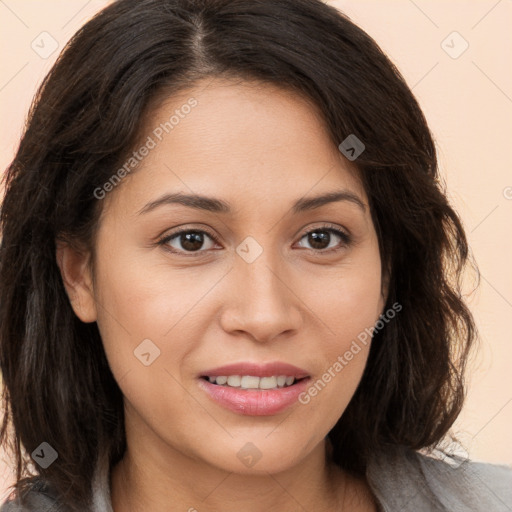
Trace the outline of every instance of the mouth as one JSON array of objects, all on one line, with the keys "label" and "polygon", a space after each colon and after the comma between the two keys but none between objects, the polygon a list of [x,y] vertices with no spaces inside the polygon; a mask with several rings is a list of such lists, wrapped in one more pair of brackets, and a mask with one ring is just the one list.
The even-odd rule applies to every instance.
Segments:
[{"label": "mouth", "polygon": [[266,364],[248,363],[240,363],[228,365],[204,371],[198,377],[200,388],[218,405],[238,414],[256,416],[266,416],[276,414],[297,403],[299,396],[307,387],[311,377],[305,370],[286,363],[275,362]]},{"label": "mouth", "polygon": [[273,390],[290,387],[303,380],[309,377],[298,378],[291,376],[284,375],[260,377],[251,375],[224,375],[222,376],[201,376],[201,378],[217,386],[232,388],[236,388],[242,390],[252,391]]}]

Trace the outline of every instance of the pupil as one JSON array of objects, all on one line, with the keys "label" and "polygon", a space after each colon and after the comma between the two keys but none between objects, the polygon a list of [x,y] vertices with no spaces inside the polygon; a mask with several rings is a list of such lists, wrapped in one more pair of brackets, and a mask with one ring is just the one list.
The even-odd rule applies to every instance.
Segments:
[{"label": "pupil", "polygon": [[[310,239],[309,241],[312,247],[316,249],[320,249],[328,247],[330,239],[330,235],[329,233],[324,231],[325,232],[313,232],[309,234]],[[321,245],[326,242],[328,242],[324,245]],[[317,234],[320,233],[320,235]]]},{"label": "pupil", "polygon": [[182,235],[182,247],[187,250],[191,250],[192,251],[200,249],[203,243],[203,237],[202,233],[196,232],[190,232]]},{"label": "pupil", "polygon": [[[193,251],[197,250],[201,248],[203,243],[203,234],[199,232],[190,232],[181,235],[182,239],[182,247],[187,250]],[[312,247],[316,249],[322,249],[328,247],[330,239],[330,233],[323,231],[317,231],[309,234],[309,241]]]}]

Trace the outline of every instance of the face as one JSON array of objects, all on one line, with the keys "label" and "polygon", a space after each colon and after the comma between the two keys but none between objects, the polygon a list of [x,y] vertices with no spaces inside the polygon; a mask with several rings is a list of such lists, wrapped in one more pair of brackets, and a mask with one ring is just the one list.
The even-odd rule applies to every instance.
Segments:
[{"label": "face", "polygon": [[[149,149],[131,174],[105,195],[96,245],[93,277],[75,255],[60,253],[61,270],[68,271],[66,285],[77,315],[85,322],[97,321],[111,369],[124,395],[127,431],[145,442],[153,457],[186,457],[232,472],[280,471],[299,463],[320,443],[344,412],[361,378],[370,345],[354,341],[367,328],[373,327],[384,307],[379,249],[366,194],[353,167],[332,143],[316,110],[303,99],[271,85],[206,81],[164,102],[151,114],[143,140]],[[330,201],[309,201],[324,194],[339,194]],[[172,129],[166,123],[177,109]],[[184,199],[185,194],[209,199]]]}]

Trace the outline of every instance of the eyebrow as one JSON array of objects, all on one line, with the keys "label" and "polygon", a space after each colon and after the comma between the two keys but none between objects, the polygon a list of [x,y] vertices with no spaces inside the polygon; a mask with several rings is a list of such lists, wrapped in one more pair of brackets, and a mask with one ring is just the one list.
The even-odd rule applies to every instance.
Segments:
[{"label": "eyebrow", "polygon": [[[188,207],[211,212],[228,214],[232,211],[229,203],[221,199],[202,195],[178,193],[168,193],[155,200],[148,203],[136,213],[144,214],[154,210],[159,207],[166,205],[179,204]],[[346,190],[340,190],[326,193],[314,197],[298,199],[292,206],[293,213],[296,214],[315,209],[330,203],[342,201],[347,201],[356,205],[366,212],[366,207],[364,203],[357,195],[350,191]]]}]

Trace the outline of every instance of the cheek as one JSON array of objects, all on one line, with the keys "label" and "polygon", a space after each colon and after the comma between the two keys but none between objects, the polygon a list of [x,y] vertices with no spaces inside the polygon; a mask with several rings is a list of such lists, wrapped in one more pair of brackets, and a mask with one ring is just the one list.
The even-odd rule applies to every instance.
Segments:
[{"label": "cheek", "polygon": [[[103,259],[98,258],[99,262],[96,269],[96,278],[97,284],[95,289],[98,306],[98,326],[108,359],[115,376],[121,378],[128,372],[145,367],[148,357],[141,355],[150,352],[151,369],[169,355],[163,342],[172,338],[173,328],[183,315],[183,308],[187,300],[185,287],[182,293],[174,293],[172,289],[179,285],[166,283],[165,279],[155,279],[155,269],[147,269],[143,264],[143,258],[132,254],[127,254],[119,250],[107,256],[108,251],[105,247]],[[177,343],[172,351],[179,352],[181,346]]]},{"label": "cheek", "polygon": [[[299,399],[309,417],[322,418],[322,425],[332,428],[343,413],[355,392],[364,371],[370,349],[372,329],[382,311],[380,261],[379,254],[374,245],[372,249],[346,260],[329,279],[316,279],[316,291],[307,295],[307,302],[325,327],[325,335],[318,338],[315,353],[320,370],[308,387]],[[308,278],[304,283],[311,286],[313,280]],[[321,281],[322,287],[317,286]]]},{"label": "cheek", "polygon": [[[118,380],[129,374],[132,381],[142,370],[145,385],[159,386],[159,379],[170,380],[174,377],[180,381],[190,370],[186,365],[188,355],[194,351],[204,336],[201,330],[209,324],[203,318],[209,314],[208,299],[214,293],[215,287],[226,271],[225,267],[203,272],[186,268],[172,268],[164,261],[154,262],[148,255],[122,249],[120,245],[112,252],[105,243],[102,259],[98,258],[96,272],[97,280],[98,318],[97,322],[110,366],[114,375]],[[147,389],[148,396],[156,394]],[[143,364],[151,361],[148,367]]]},{"label": "cheek", "polygon": [[[376,320],[374,303],[372,307],[356,300],[356,309],[350,302],[345,309],[343,304],[338,304],[337,315],[334,311],[330,320],[336,336],[328,336],[324,339],[320,349],[322,362],[319,373],[315,375],[308,387],[299,398],[299,402],[306,408],[308,417],[321,418],[321,423],[328,431],[332,428],[343,414],[353,396],[362,377],[366,365],[371,343],[371,332],[370,328],[374,326]],[[357,295],[351,297],[357,300]]]},{"label": "cheek", "polygon": [[337,267],[326,272],[318,273],[305,279],[301,278],[303,284],[302,297],[307,297],[306,301],[325,327],[325,331],[327,335],[325,349],[331,360],[349,349],[351,342],[367,329],[374,326],[382,311],[384,303],[381,292],[381,273],[379,251],[374,243],[363,250],[354,252]]},{"label": "cheek", "polygon": [[98,316],[98,325],[111,370],[129,406],[151,424],[162,424],[162,418],[174,418],[175,423],[196,413],[194,405],[183,392],[181,372],[187,371],[181,363],[193,349],[193,340],[201,337],[193,334],[194,322],[190,321],[194,314],[192,307],[207,290],[207,282],[203,287],[191,286],[184,273],[167,283],[163,267],[155,268],[142,265],[142,258],[124,258],[118,253],[115,258],[105,259],[97,269],[98,282],[97,291],[99,305]]}]

